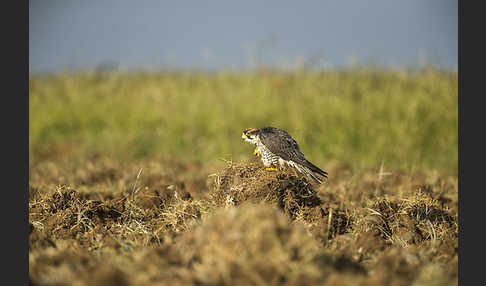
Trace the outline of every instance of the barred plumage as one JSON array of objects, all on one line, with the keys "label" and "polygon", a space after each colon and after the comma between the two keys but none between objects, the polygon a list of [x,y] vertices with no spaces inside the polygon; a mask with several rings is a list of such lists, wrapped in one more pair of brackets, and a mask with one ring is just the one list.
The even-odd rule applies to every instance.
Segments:
[{"label": "barred plumage", "polygon": [[243,140],[256,145],[255,154],[260,156],[265,167],[275,167],[280,168],[289,166],[319,183],[324,182],[317,175],[327,178],[327,173],[307,160],[301,151],[296,141],[284,130],[272,127],[266,127],[258,129],[252,128],[244,130],[242,136]]}]

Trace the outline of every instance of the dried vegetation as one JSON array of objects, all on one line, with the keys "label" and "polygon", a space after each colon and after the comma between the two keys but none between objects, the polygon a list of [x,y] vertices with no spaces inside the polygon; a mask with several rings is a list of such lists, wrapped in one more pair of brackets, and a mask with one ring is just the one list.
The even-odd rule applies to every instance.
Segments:
[{"label": "dried vegetation", "polygon": [[[319,187],[290,172],[268,172],[258,162],[229,163],[213,174],[203,167],[178,165],[171,162],[160,164],[145,161],[129,166],[112,167],[117,164],[106,158],[95,158],[85,164],[83,171],[74,168],[67,171],[51,169],[46,176],[47,165],[41,164],[32,169],[29,197],[29,272],[31,285],[457,285],[458,234],[457,177],[433,174],[416,174],[412,176],[398,173],[384,174],[382,169],[354,173],[350,169],[334,167],[329,169],[330,179]],[[60,178],[64,178],[65,184],[57,184]]]}]

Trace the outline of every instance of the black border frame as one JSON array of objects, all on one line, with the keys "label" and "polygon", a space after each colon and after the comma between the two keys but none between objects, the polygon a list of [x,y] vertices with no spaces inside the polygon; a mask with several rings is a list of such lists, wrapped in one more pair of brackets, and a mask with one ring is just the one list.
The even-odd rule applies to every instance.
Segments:
[{"label": "black border frame", "polygon": [[28,47],[29,31],[29,1],[25,0],[4,2],[0,10],[2,12],[0,25],[3,37],[1,46],[4,60],[2,82],[3,104],[2,121],[3,125],[2,140],[5,145],[2,149],[3,153],[3,181],[2,188],[4,194],[2,208],[2,245],[5,251],[3,256],[4,264],[3,272],[8,275],[2,277],[3,284],[16,285],[29,285],[29,252],[28,229],[29,152],[28,142],[29,138],[28,110],[29,72],[29,51]]}]

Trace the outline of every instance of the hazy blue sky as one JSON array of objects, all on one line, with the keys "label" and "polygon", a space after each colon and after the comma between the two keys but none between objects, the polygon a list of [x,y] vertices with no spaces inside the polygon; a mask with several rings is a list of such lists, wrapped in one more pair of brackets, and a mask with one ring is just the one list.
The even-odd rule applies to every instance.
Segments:
[{"label": "hazy blue sky", "polygon": [[306,61],[320,67],[346,66],[353,56],[358,62],[372,62],[385,66],[418,66],[424,58],[432,63],[457,70],[458,62],[458,2],[451,0],[387,0],[283,1],[257,1],[253,0],[237,1],[219,1],[91,0],[30,0],[29,5],[29,59],[32,72],[55,71],[61,68],[78,69],[92,69],[104,63],[115,63],[121,67],[172,68],[241,69],[254,67],[256,59],[261,59],[266,64],[282,67],[291,67]]}]

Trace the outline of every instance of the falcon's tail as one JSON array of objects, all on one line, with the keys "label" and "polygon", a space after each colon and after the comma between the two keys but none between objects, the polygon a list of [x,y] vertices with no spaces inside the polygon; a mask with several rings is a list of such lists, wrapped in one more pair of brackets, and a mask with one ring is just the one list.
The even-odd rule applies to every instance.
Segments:
[{"label": "falcon's tail", "polygon": [[325,178],[327,178],[328,173],[316,166],[312,163],[311,162],[306,160],[307,165],[306,163],[305,169],[307,169],[305,173],[311,178],[315,180],[315,181],[320,184],[324,181],[316,175],[316,174],[320,175]]},{"label": "falcon's tail", "polygon": [[327,178],[328,173],[311,163],[310,161],[306,160],[304,165],[296,165],[297,170],[306,175],[310,178],[317,182],[319,184],[323,183],[323,180],[319,177],[316,175],[321,175],[322,177]]}]

